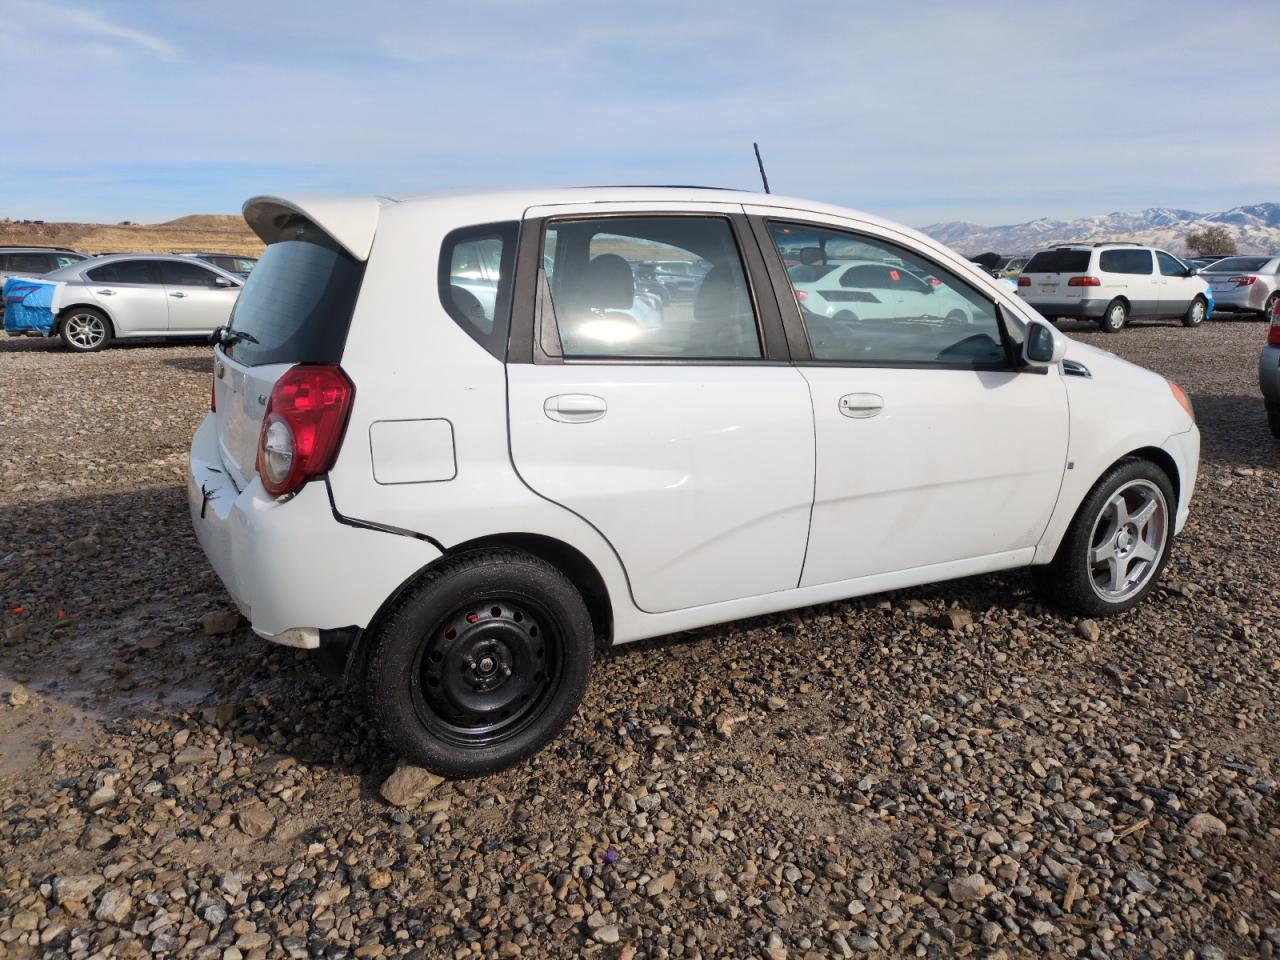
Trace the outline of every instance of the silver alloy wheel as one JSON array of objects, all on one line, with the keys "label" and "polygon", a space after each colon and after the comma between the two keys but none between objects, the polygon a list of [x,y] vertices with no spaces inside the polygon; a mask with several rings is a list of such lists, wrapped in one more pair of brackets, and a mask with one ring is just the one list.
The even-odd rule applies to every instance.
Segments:
[{"label": "silver alloy wheel", "polygon": [[100,345],[106,337],[106,329],[105,322],[99,317],[93,314],[84,313],[73,315],[66,320],[64,328],[67,339],[78,349],[90,350]]},{"label": "silver alloy wheel", "polygon": [[1163,492],[1150,480],[1138,479],[1123,485],[1107,500],[1093,526],[1088,557],[1090,580],[1097,595],[1108,603],[1120,603],[1130,599],[1146,587],[1156,572],[1169,536],[1168,510]]}]

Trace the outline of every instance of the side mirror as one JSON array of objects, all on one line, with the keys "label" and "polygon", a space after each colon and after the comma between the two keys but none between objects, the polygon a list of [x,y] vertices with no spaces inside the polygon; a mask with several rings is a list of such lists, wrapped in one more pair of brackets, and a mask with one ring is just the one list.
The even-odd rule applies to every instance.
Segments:
[{"label": "side mirror", "polygon": [[1045,368],[1056,365],[1064,358],[1067,348],[1067,340],[1058,330],[1045,321],[1033,320],[1027,324],[1022,351],[1022,360],[1026,366],[1036,368]]},{"label": "side mirror", "polygon": [[1190,265],[1187,271],[1186,276],[1190,277],[1194,277],[1199,275],[1200,271],[1198,267],[1194,265]]},{"label": "side mirror", "polygon": [[228,278],[220,276],[216,276],[214,280],[214,285],[220,287],[231,287],[237,285]]}]

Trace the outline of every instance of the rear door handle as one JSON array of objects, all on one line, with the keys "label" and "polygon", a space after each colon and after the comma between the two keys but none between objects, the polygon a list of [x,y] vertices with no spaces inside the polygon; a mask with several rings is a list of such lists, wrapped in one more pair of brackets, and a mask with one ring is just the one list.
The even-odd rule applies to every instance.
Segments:
[{"label": "rear door handle", "polygon": [[101,295],[108,296],[115,295],[116,291],[109,289],[102,289],[95,292]]},{"label": "rear door handle", "polygon": [[878,415],[884,407],[883,397],[873,393],[856,393],[842,396],[839,401],[839,410],[844,416],[852,418],[869,418]]},{"label": "rear door handle", "polygon": [[607,411],[607,404],[603,398],[585,394],[564,394],[548,398],[544,403],[544,413],[552,420],[567,423],[578,423],[589,422],[601,419]]},{"label": "rear door handle", "polygon": [[184,298],[187,296],[184,292],[178,291],[180,292],[174,292],[170,294],[171,297],[178,298]]}]

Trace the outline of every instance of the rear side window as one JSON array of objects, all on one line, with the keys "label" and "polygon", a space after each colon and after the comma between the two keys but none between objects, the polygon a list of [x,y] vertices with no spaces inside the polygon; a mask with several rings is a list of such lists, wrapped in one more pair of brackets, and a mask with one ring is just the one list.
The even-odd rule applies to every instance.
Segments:
[{"label": "rear side window", "polygon": [[1152,257],[1150,251],[1143,250],[1114,249],[1103,251],[1100,255],[1100,261],[1099,266],[1101,271],[1110,273],[1136,275],[1152,275]]},{"label": "rear side window", "polygon": [[294,234],[302,237],[268,244],[257,266],[241,290],[229,322],[229,331],[246,334],[245,338],[233,338],[221,348],[237,361],[250,366],[286,363],[338,363],[341,358],[364,273],[364,263],[355,259],[315,226],[303,220]]},{"label": "rear side window", "polygon": [[1079,273],[1088,269],[1091,251],[1067,249],[1063,250],[1055,249],[1034,254],[1022,272],[1029,274],[1038,273]]},{"label": "rear side window", "polygon": [[458,229],[447,235],[442,246],[439,268],[439,295],[448,314],[464,331],[496,358],[505,359],[510,320],[511,286],[518,228],[517,222],[505,222]]},{"label": "rear side window", "polygon": [[112,262],[89,270],[86,275],[94,283],[115,283],[148,284],[159,282],[152,268],[154,262],[146,260],[128,260]]}]

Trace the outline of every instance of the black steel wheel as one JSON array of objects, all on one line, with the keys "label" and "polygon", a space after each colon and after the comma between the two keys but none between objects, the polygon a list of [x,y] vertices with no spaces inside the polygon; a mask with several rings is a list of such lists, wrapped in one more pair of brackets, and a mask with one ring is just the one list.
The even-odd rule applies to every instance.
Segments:
[{"label": "black steel wheel", "polygon": [[595,640],[591,619],[580,594],[564,574],[542,559],[519,551],[502,549],[470,552],[439,561],[393,603],[372,631],[365,678],[369,707],[386,740],[406,759],[449,778],[479,777],[525,760],[554,738],[571,718],[585,691],[594,654]]}]

